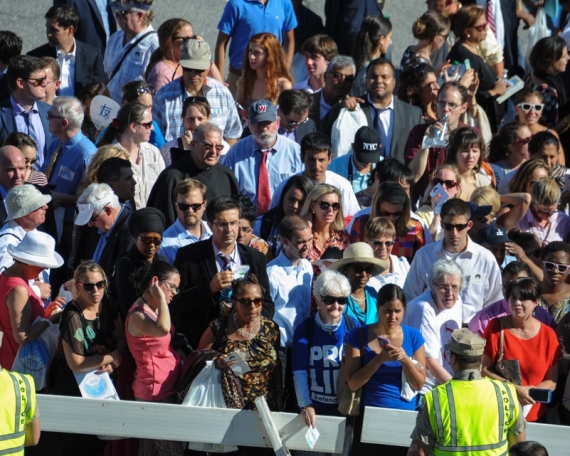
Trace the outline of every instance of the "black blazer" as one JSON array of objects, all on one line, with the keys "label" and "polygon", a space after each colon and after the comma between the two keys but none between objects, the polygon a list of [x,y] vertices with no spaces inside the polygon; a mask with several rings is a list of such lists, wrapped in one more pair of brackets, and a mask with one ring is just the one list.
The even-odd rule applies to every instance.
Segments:
[{"label": "black blazer", "polygon": [[[0,144],[2,144],[8,135],[13,132],[17,131],[16,122],[10,99],[0,104]],[[50,107],[48,104],[38,101],[37,106],[42,125],[44,130],[45,140],[45,149],[43,152],[44,159],[46,158],[49,147],[54,137],[50,132],[47,118],[47,114]]]},{"label": "black blazer", "polygon": [[2,195],[0,193],[0,226],[2,226],[6,223],[7,213],[7,212]]},{"label": "black blazer", "polygon": [[296,134],[295,138],[296,142],[300,145],[303,138],[308,134],[317,131],[317,128],[315,123],[310,117],[306,122],[298,126],[296,130]]},{"label": "black blazer", "polygon": [[[95,0],[54,0],[54,6],[67,5],[76,8],[79,12],[79,21],[77,29],[75,33],[75,38],[94,47],[104,53],[108,37],[106,35],[101,14],[98,8]],[[107,7],[107,15],[111,34],[117,31],[117,25],[109,4]]]},{"label": "black blazer", "polygon": [[[170,309],[177,331],[183,333],[194,348],[198,346],[201,337],[211,321],[221,316],[219,302],[220,293],[211,294],[210,283],[217,272],[217,267],[211,238],[182,247],[178,250],[174,264],[180,273],[181,280],[180,287],[182,291],[171,303]],[[273,319],[274,309],[274,304],[269,292],[269,282],[267,274],[265,256],[255,249],[237,244],[243,265],[250,265],[250,273],[255,274],[261,284],[265,289],[262,315],[269,319]]]},{"label": "black blazer", "polygon": [[[423,122],[422,112],[420,108],[410,105],[400,100],[393,94],[394,112],[394,122],[392,139],[390,151],[390,157],[396,158],[402,163],[404,163],[404,153],[407,140],[410,132],[414,126]],[[320,130],[330,136],[334,122],[337,118],[342,108],[340,101],[331,110],[323,120]],[[363,95],[359,98],[365,99],[365,103],[360,103],[360,106],[367,119],[368,126],[373,128],[373,119],[371,110],[371,106],[366,95]]]},{"label": "black blazer", "polygon": [[321,90],[321,91],[311,94],[311,106],[309,112],[309,118],[315,123],[316,130],[320,130],[321,119],[320,118],[320,105],[321,95],[324,89]]},{"label": "black blazer", "polygon": [[[75,39],[76,45],[75,78],[74,95],[77,96],[84,86],[92,82],[99,82],[104,83],[105,79],[103,63],[103,57],[99,49]],[[57,59],[56,48],[46,44],[28,52],[28,56],[43,57],[47,56]]]}]

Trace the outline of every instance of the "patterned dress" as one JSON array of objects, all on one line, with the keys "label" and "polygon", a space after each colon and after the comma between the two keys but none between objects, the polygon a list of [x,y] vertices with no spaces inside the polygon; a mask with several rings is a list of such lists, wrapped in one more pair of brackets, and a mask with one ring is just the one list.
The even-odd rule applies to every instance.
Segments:
[{"label": "patterned dress", "polygon": [[312,241],[309,245],[309,253],[307,259],[311,262],[319,260],[328,247],[333,247],[342,250],[346,249],[350,243],[350,236],[346,230],[337,230],[331,229],[331,233],[329,239],[325,241],[321,250],[317,245],[314,237]]},{"label": "patterned dress", "polygon": [[548,301],[542,296],[539,305],[549,312],[550,316],[551,315],[557,324],[560,322],[566,314],[570,312],[570,297],[556,303],[552,305],[549,305]]}]

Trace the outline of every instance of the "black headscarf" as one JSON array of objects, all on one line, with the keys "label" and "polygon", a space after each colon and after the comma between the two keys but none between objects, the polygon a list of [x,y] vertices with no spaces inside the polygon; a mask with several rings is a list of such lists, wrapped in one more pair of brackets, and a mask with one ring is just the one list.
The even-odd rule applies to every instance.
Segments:
[{"label": "black headscarf", "polygon": [[558,104],[560,108],[566,105],[568,101],[567,91],[563,80],[560,74],[556,75],[552,75],[541,71],[536,70],[532,73],[539,79],[545,81],[547,85],[556,89],[558,96]]},{"label": "black headscarf", "polygon": [[129,228],[135,238],[142,233],[153,232],[162,235],[165,229],[166,220],[164,214],[158,209],[150,207],[146,207],[138,210],[130,217]]}]

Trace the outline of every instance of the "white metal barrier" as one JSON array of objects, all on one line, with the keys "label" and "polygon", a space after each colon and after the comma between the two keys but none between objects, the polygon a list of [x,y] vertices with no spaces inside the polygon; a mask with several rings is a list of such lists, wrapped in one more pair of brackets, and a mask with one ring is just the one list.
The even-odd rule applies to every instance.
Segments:
[{"label": "white metal barrier", "polygon": [[[416,412],[370,407],[366,407],[364,418],[361,440],[367,443],[392,445],[408,447],[411,443],[410,436],[415,426]],[[527,428],[527,440],[536,440],[546,447],[551,456],[562,456],[570,454],[568,439],[570,428],[565,426],[528,423]]]},{"label": "white metal barrier", "polygon": [[[37,394],[37,401],[40,412],[42,429],[46,431],[140,438],[158,439],[260,447],[272,447],[258,412],[232,409],[217,409],[157,403],[122,401],[96,400],[72,397]],[[271,416],[285,446],[289,449],[311,451],[305,440],[306,426],[301,418],[296,414],[271,412]],[[345,418],[335,417],[319,417],[317,425],[320,437],[312,451],[335,453],[342,453],[345,433]]]}]

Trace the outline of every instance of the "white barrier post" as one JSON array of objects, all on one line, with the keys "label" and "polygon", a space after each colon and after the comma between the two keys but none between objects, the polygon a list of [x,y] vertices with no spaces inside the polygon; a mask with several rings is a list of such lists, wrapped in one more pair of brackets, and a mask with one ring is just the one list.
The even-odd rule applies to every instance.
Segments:
[{"label": "white barrier post", "polygon": [[261,396],[255,399],[255,403],[261,420],[266,432],[267,432],[271,445],[277,456],[291,456],[289,451],[284,445],[280,437],[277,429],[271,417],[270,411],[264,396]]}]

